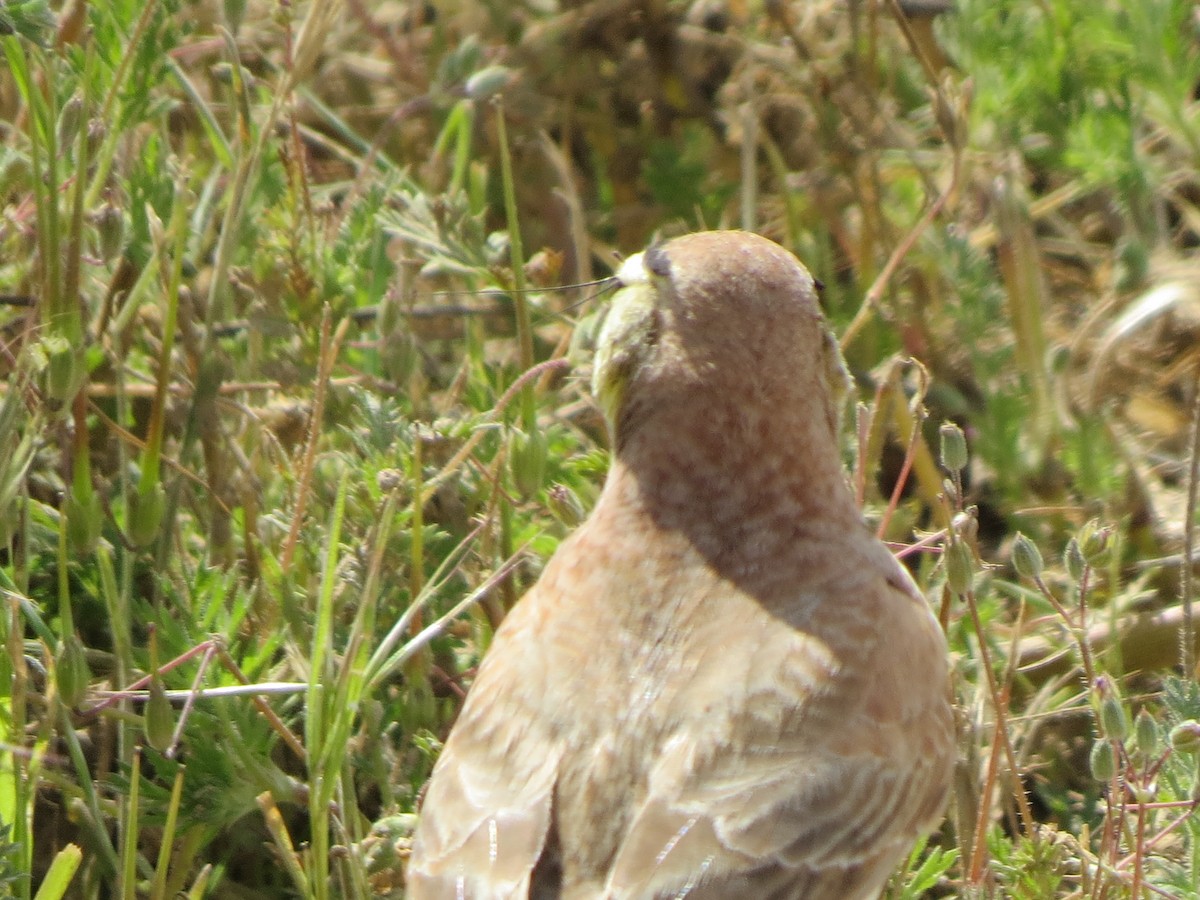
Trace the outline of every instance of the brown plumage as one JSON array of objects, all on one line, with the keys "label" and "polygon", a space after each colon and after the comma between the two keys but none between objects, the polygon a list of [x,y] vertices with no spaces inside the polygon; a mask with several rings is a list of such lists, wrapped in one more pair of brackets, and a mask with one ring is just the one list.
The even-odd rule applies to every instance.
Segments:
[{"label": "brown plumage", "polygon": [[408,868],[410,898],[549,898],[866,900],[877,896],[895,865],[940,818],[950,780],[954,748],[945,641],[921,594],[887,549],[867,532],[848,489],[837,449],[837,412],[847,381],[838,350],[822,319],[809,273],[782,247],[744,232],[711,232],[676,239],[629,260],[618,277],[624,282],[599,338],[594,385],[611,423],[616,454],[593,514],[559,549],[538,581],[499,628],[428,786]]}]

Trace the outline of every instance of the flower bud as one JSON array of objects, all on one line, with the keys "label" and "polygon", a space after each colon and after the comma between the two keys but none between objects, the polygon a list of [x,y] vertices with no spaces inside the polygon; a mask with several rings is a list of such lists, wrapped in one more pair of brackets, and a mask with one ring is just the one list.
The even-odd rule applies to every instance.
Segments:
[{"label": "flower bud", "polygon": [[548,502],[551,513],[562,523],[568,527],[574,527],[581,523],[586,515],[583,505],[576,493],[567,486],[562,484],[555,484],[548,490]]},{"label": "flower bud", "polygon": [[1044,568],[1043,559],[1036,545],[1026,536],[1018,531],[1012,549],[1012,560],[1018,574],[1027,579],[1034,580],[1040,577]]},{"label": "flower bud", "polygon": [[544,480],[548,451],[548,445],[544,434],[540,430],[529,433],[517,430],[513,432],[510,447],[510,465],[514,483],[519,493],[527,499],[535,495],[541,487]]},{"label": "flower bud", "polygon": [[1172,729],[1169,736],[1169,743],[1174,751],[1191,754],[1200,752],[1200,723],[1191,719],[1181,722]]},{"label": "flower bud", "polygon": [[68,541],[74,553],[82,555],[87,554],[94,549],[100,533],[103,517],[100,499],[89,483],[84,490],[80,491],[73,486],[67,494],[65,505],[66,523]]},{"label": "flower bud", "polygon": [[474,100],[487,99],[498,93],[502,92],[509,82],[512,72],[510,68],[500,65],[492,65],[477,71],[468,78],[465,85],[465,93],[467,97]]},{"label": "flower bud", "polygon": [[1097,520],[1091,519],[1080,531],[1078,537],[1081,552],[1085,560],[1091,565],[1095,565],[1101,562],[1108,551],[1113,530],[1112,526],[1101,526]]},{"label": "flower bud", "polygon": [[1134,781],[1129,784],[1128,788],[1134,799],[1137,803],[1144,804],[1149,804],[1154,802],[1157,797],[1157,782],[1142,783]]},{"label": "flower bud", "polygon": [[1107,694],[1101,698],[1099,715],[1101,731],[1104,737],[1117,740],[1123,740],[1129,734],[1128,718],[1121,700],[1113,694]]},{"label": "flower bud", "polygon": [[962,540],[972,547],[976,545],[978,536],[978,508],[972,505],[954,514],[951,525],[954,532]]},{"label": "flower bud", "polygon": [[1071,579],[1077,583],[1081,580],[1087,567],[1087,563],[1077,540],[1073,537],[1069,540],[1065,549],[1063,559],[1066,570]]},{"label": "flower bud", "polygon": [[376,475],[376,484],[381,493],[390,493],[398,488],[402,487],[406,482],[406,476],[403,470],[395,468],[385,468],[378,471]]},{"label": "flower bud", "polygon": [[148,546],[157,536],[165,508],[165,493],[160,483],[156,483],[144,494],[140,486],[130,498],[130,505],[127,528],[129,538],[134,545],[140,547]]}]

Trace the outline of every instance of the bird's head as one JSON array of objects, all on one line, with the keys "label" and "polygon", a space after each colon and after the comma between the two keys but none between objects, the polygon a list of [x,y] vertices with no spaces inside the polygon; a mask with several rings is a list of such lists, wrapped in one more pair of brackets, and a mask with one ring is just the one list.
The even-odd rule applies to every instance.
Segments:
[{"label": "bird's head", "polygon": [[654,246],[627,259],[615,277],[620,285],[598,337],[593,372],[593,391],[605,413],[619,445],[627,422],[643,420],[648,406],[691,405],[697,417],[716,407],[777,410],[781,416],[823,416],[834,431],[849,381],[837,344],[826,326],[817,299],[814,279],[793,255],[775,243],[747,232],[724,231],[691,234]]}]

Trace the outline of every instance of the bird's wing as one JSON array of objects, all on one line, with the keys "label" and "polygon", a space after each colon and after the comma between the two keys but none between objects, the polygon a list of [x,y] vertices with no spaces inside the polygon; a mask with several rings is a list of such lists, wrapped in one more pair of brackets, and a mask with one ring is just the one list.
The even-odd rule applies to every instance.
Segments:
[{"label": "bird's wing", "polygon": [[521,618],[515,608],[502,643],[500,633],[481,669],[450,737],[434,769],[424,800],[407,870],[409,900],[497,900],[528,897],[532,871],[541,857],[550,827],[560,751],[544,730],[529,700],[529,685],[519,683],[528,673],[504,648],[522,640]]},{"label": "bird's wing", "polygon": [[[881,883],[912,841],[935,824],[943,806],[952,765],[953,725],[948,699],[945,644],[937,625],[925,609],[914,606],[881,629],[865,669],[848,665],[842,689],[833,674],[824,694],[813,680],[813,657],[828,648],[805,646],[814,638],[797,633],[792,652],[783,654],[777,672],[738,709],[700,734],[685,732],[672,739],[652,772],[647,798],[636,815],[614,863],[607,896],[614,898],[688,897],[704,894],[704,884],[755,886],[754,873],[795,874],[792,888],[779,896],[796,896],[796,887],[841,871],[848,880],[858,868],[872,884]],[[843,889],[804,890],[804,897],[866,896]],[[894,605],[901,593],[890,586],[881,586]]]}]

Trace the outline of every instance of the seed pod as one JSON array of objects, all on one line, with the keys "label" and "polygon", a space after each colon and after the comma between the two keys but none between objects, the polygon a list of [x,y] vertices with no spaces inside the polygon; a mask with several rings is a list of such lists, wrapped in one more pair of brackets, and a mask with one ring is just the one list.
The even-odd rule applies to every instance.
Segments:
[{"label": "seed pod", "polygon": [[1012,559],[1017,572],[1023,577],[1034,580],[1040,577],[1044,569],[1043,559],[1036,545],[1024,533],[1018,532],[1013,545],[1012,554]]},{"label": "seed pod", "polygon": [[148,546],[157,536],[165,508],[165,493],[160,483],[156,483],[144,494],[140,488],[130,497],[130,507],[127,525],[128,536],[133,544],[139,547]]},{"label": "seed pod", "polygon": [[944,552],[948,583],[953,591],[960,596],[969,592],[973,585],[975,565],[971,551],[965,542],[959,539],[955,539],[946,546]]},{"label": "seed pod", "polygon": [[83,99],[78,95],[74,95],[65,103],[60,111],[57,127],[57,140],[60,148],[70,148],[74,143],[83,120]]},{"label": "seed pod", "polygon": [[84,649],[78,637],[70,633],[61,643],[56,654],[55,663],[55,674],[58,691],[64,703],[71,708],[76,708],[84,698],[90,681],[90,670],[88,666]]},{"label": "seed pod", "polygon": [[106,204],[93,215],[93,223],[97,232],[97,240],[99,255],[106,262],[111,261],[123,247],[124,237],[124,218],[122,212],[116,207],[110,204]]},{"label": "seed pod", "polygon": [[387,337],[380,340],[379,347],[381,364],[384,372],[389,379],[400,384],[406,384],[419,369],[421,354],[416,338],[411,332],[405,329],[398,328],[387,333]]},{"label": "seed pod", "polygon": [[939,428],[940,444],[940,453],[942,465],[947,471],[955,473],[961,472],[966,466],[968,462],[968,451],[964,433],[958,425],[952,422],[944,422]]},{"label": "seed pod", "polygon": [[108,132],[108,128],[103,119],[97,118],[89,119],[86,136],[86,153],[88,159],[94,159],[99,151]]},{"label": "seed pod", "polygon": [[1153,717],[1146,709],[1142,709],[1135,718],[1134,729],[1136,745],[1139,752],[1144,758],[1151,758],[1158,749],[1158,727]]},{"label": "seed pod", "polygon": [[1111,782],[1116,770],[1116,764],[1115,755],[1112,743],[1107,740],[1097,740],[1091,749],[1089,761],[1091,773],[1096,780],[1103,783]]},{"label": "seed pod", "polygon": [[149,695],[144,712],[144,730],[147,743],[156,750],[165,753],[169,747],[174,733],[175,725],[174,712],[160,677],[156,671],[152,676],[149,688]]},{"label": "seed pod", "polygon": [[45,383],[46,394],[52,399],[64,403],[73,399],[82,384],[85,372],[85,368],[76,350],[65,340],[54,339],[51,345],[47,347],[47,365]]}]

